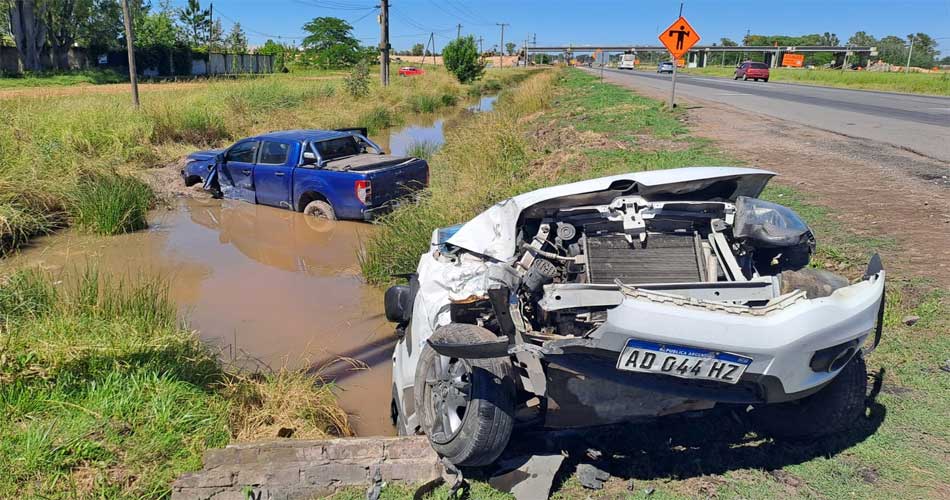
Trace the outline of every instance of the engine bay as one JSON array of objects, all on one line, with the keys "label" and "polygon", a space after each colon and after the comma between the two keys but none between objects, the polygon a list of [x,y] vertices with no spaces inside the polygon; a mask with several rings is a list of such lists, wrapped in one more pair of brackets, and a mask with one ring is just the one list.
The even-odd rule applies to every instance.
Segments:
[{"label": "engine bay", "polygon": [[573,336],[581,335],[603,320],[606,310],[620,303],[625,295],[647,294],[665,299],[719,304],[724,307],[767,308],[783,296],[781,274],[806,267],[815,246],[814,236],[806,224],[791,209],[759,199],[739,197],[735,203],[716,201],[651,201],[639,196],[621,196],[604,205],[547,208],[542,213],[528,214],[520,225],[518,258],[515,267],[520,276],[521,317],[532,324],[523,329]]}]

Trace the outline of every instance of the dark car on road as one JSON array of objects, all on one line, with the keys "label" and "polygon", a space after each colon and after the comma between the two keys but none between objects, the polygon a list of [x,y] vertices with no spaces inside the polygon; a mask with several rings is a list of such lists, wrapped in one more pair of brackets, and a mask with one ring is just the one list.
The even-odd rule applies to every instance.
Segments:
[{"label": "dark car on road", "polygon": [[670,61],[659,62],[657,69],[657,73],[673,73],[674,69],[674,63]]},{"label": "dark car on road", "polygon": [[757,81],[761,80],[765,82],[768,82],[770,74],[768,65],[759,62],[745,61],[736,67],[734,79],[737,80],[741,78],[746,81],[750,79]]}]

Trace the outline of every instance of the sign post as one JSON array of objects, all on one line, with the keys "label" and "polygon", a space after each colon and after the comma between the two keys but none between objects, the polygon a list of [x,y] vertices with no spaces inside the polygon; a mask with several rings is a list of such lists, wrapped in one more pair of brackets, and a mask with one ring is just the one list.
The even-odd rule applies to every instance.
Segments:
[{"label": "sign post", "polygon": [[669,51],[673,60],[672,84],[671,88],[670,105],[671,110],[675,107],[675,88],[678,60],[686,54],[690,48],[700,40],[700,36],[691,26],[684,17],[680,16],[679,19],[672,24],[658,36],[660,41]]}]

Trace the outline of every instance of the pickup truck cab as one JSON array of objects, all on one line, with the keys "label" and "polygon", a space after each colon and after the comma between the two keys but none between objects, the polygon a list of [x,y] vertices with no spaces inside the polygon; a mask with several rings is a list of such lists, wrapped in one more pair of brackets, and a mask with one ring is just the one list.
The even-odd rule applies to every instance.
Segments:
[{"label": "pickup truck cab", "polygon": [[365,129],[346,129],[342,130],[296,130],[275,132],[242,139],[227,149],[202,151],[189,155],[181,174],[187,186],[200,183],[215,195],[265,205],[289,209],[330,219],[368,220],[428,186],[428,164],[422,159],[388,155],[377,145],[367,138]]}]

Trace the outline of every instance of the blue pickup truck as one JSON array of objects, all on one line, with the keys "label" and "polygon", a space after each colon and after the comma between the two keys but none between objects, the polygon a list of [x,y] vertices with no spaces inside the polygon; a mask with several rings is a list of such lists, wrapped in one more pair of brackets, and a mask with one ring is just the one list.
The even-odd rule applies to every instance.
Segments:
[{"label": "blue pickup truck", "polygon": [[311,215],[334,219],[370,220],[402,200],[427,187],[429,170],[425,160],[388,155],[377,145],[367,138],[365,129],[344,129],[340,130],[298,130],[274,132],[240,140],[229,148],[196,152],[188,156],[186,165],[180,172],[187,186],[203,183],[206,189],[220,196],[260,204],[291,209]]}]

